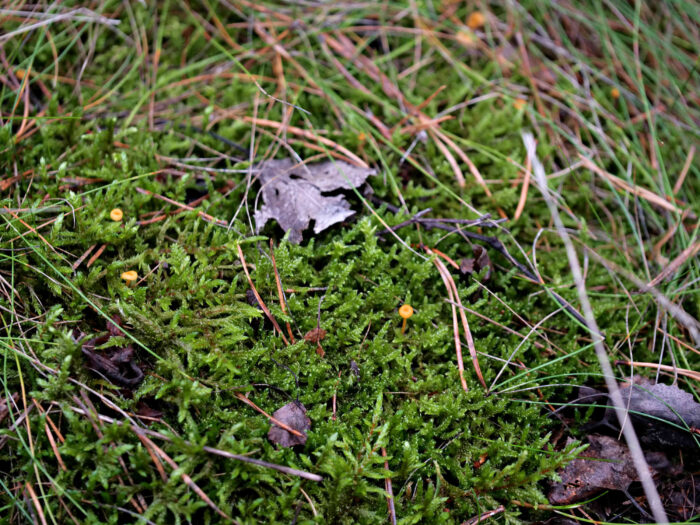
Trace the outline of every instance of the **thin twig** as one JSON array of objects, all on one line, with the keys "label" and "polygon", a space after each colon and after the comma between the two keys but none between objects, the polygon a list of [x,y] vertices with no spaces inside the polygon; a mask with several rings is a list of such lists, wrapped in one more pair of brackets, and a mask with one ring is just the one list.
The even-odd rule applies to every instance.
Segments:
[{"label": "thin twig", "polygon": [[[202,450],[211,454],[279,471],[291,475],[318,482],[323,480],[322,476],[292,468],[232,453],[222,450],[207,446],[202,446]],[[173,438],[152,430],[127,423],[105,416],[97,414],[97,417],[102,421],[109,424],[125,425],[129,426],[132,430],[141,432],[146,435],[169,442],[173,442]],[[74,412],[85,415],[85,410],[75,407],[70,407]],[[182,443],[189,447],[195,447],[190,442],[183,440]]]},{"label": "thin twig", "polygon": [[661,523],[668,523],[667,517],[634,428],[631,424],[623,425],[624,421],[627,416],[627,412],[605,348],[601,338],[596,335],[600,333],[587,293],[583,276],[576,251],[560,216],[554,200],[550,194],[544,169],[536,155],[536,149],[534,137],[529,133],[523,133],[522,136],[528,155],[531,159],[536,182],[544,198],[561,239],[564,244],[586,323],[594,339],[594,346],[611,399],[616,409],[616,413],[633,459],[634,464],[656,522]]},{"label": "thin twig", "polygon": [[295,429],[291,427],[269,414],[259,407],[249,399],[239,392],[235,394],[237,398],[250,406],[255,410],[262,414],[269,419],[272,423],[297,436],[301,438],[307,438],[304,434]]},{"label": "thin twig", "polygon": [[[387,493],[387,505],[391,524],[394,525],[397,523],[392,484],[391,478],[387,476],[384,481],[385,481],[385,489]],[[384,465],[386,471],[390,471],[385,447],[382,447],[381,450],[382,456],[385,458]]]},{"label": "thin twig", "polygon": [[477,525],[481,523],[487,519],[492,517],[505,511],[505,506],[501,505],[495,509],[488,511],[486,511],[481,514],[480,515],[470,519],[463,522],[462,525]]},{"label": "thin twig", "polygon": [[290,345],[284,334],[277,321],[265,304],[254,285],[249,273],[245,259],[239,243],[237,248],[244,272],[248,280],[250,286],[258,303],[266,315],[280,335],[287,346]]},{"label": "thin twig", "polygon": [[[281,309],[283,314],[287,315],[286,304],[286,300],[283,289],[281,281],[277,267],[274,252],[273,240],[270,238],[270,257],[272,261],[277,286],[278,294],[280,302]],[[291,329],[290,323],[287,321],[286,326],[292,345],[296,342]]]},{"label": "thin twig", "polygon": [[464,375],[464,367],[459,334],[459,326],[457,318],[457,313],[454,293],[449,281],[449,275],[446,268],[442,262],[436,258],[433,261],[436,266],[445,286],[447,290],[449,301],[452,309],[453,327],[453,331],[459,375],[461,384],[464,391],[468,393],[468,387]]}]

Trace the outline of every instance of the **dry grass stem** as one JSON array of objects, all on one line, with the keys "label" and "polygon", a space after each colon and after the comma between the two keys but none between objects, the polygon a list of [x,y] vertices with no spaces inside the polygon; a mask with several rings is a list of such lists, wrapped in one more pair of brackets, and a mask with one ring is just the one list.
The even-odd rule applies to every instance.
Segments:
[{"label": "dry grass stem", "polygon": [[616,409],[616,415],[633,459],[636,470],[642,485],[655,520],[659,523],[667,523],[668,519],[646,461],[634,428],[631,424],[624,425],[627,418],[627,411],[616,380],[606,351],[601,338],[595,334],[600,334],[586,290],[586,286],[576,252],[572,242],[559,214],[555,201],[550,194],[544,168],[536,155],[536,144],[533,136],[529,133],[523,133],[523,140],[532,164],[536,182],[546,202],[560,237],[565,246],[567,255],[586,323],[594,339],[594,346],[610,397]]}]

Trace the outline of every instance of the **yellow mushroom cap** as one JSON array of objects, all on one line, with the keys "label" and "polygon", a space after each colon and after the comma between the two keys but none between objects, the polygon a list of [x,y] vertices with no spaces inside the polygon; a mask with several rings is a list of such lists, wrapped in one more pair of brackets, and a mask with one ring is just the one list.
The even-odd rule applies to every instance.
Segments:
[{"label": "yellow mushroom cap", "polygon": [[513,103],[514,107],[518,110],[520,110],[525,107],[525,106],[527,102],[525,99],[517,98]]},{"label": "yellow mushroom cap", "polygon": [[131,271],[126,271],[121,274],[121,278],[126,281],[128,282],[132,282],[137,280],[138,276],[137,272],[133,270],[129,270]]},{"label": "yellow mushroom cap", "polygon": [[486,19],[484,15],[480,11],[475,11],[468,16],[467,22],[467,26],[471,29],[477,29],[485,25]]},{"label": "yellow mushroom cap", "polygon": [[620,92],[618,88],[613,87],[610,92],[612,98],[617,99],[620,97]]},{"label": "yellow mushroom cap", "polygon": [[413,315],[414,311],[411,305],[407,304],[403,304],[399,309],[399,314],[402,318],[407,319],[411,317]]},{"label": "yellow mushroom cap", "polygon": [[113,221],[117,222],[122,220],[123,216],[123,211],[119,208],[115,208],[110,211],[110,217]]}]

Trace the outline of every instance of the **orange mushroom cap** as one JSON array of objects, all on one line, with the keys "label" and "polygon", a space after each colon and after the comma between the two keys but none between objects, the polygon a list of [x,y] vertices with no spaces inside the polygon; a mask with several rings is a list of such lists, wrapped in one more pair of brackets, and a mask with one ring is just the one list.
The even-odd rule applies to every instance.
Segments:
[{"label": "orange mushroom cap", "polygon": [[407,304],[403,304],[399,309],[399,314],[403,319],[407,319],[411,317],[413,315],[414,311],[411,305]]},{"label": "orange mushroom cap", "polygon": [[486,17],[479,11],[475,11],[468,16],[467,22],[467,26],[472,29],[477,29],[485,25],[486,21]]},{"label": "orange mushroom cap", "polygon": [[127,282],[131,282],[135,281],[138,277],[137,271],[131,270],[130,271],[126,271],[121,274],[121,278]]},{"label": "orange mushroom cap", "polygon": [[110,211],[110,217],[113,221],[117,222],[122,220],[123,216],[123,211],[119,208],[115,208]]}]

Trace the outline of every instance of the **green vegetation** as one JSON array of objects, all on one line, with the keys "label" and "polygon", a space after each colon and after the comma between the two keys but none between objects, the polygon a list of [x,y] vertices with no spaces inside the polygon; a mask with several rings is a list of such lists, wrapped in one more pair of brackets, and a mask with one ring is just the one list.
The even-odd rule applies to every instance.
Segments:
[{"label": "green vegetation", "polygon": [[[548,515],[545,482],[580,450],[579,444],[554,447],[552,432],[561,427],[550,411],[570,399],[575,384],[600,384],[600,373],[587,328],[556,300],[555,292],[574,310],[580,308],[565,251],[529,172],[520,132],[533,131],[566,225],[575,237],[597,319],[613,360],[659,363],[691,371],[700,363],[690,329],[634,281],[653,282],[662,295],[696,319],[700,313],[697,258],[700,170],[692,155],[698,136],[698,30],[690,2],[659,6],[595,3],[587,13],[538,1],[503,9],[450,1],[315,6],[311,3],[165,2],[156,8],[114,0],[94,12],[69,1],[28,12],[21,3],[0,11],[3,66],[0,82],[0,284],[2,391],[9,408],[0,412],[0,514],[11,523],[225,522],[222,513],[240,523],[385,523],[389,480],[398,523],[459,523],[504,505],[494,519],[509,524]],[[254,232],[257,185],[250,166],[266,158],[345,158],[340,146],[379,170],[370,180],[375,199],[349,192],[356,216],[294,246],[275,224]],[[431,218],[507,217],[508,221],[467,231],[500,239],[509,254],[542,281],[537,284],[490,245],[449,232],[412,225],[378,236],[429,207]],[[85,354],[85,342],[107,333],[116,315],[124,329],[95,343],[101,354],[130,345],[145,379],[132,389],[94,371]],[[465,311],[489,395],[477,380],[459,316],[468,393],[460,387],[450,302],[435,260],[448,265]],[[305,446],[280,448],[267,439],[271,421],[245,400],[269,414],[293,400],[302,402],[312,423]],[[465,277],[447,262],[474,256],[470,242],[486,247],[495,268]],[[321,475],[321,482],[215,455],[207,447]],[[257,292],[282,328],[287,345],[253,299],[244,263]],[[406,302],[416,310],[402,335],[398,308]],[[321,351],[303,335],[319,326],[326,331]],[[477,8],[487,15],[483,26],[470,30],[466,20]],[[697,384],[680,373],[681,386],[698,396]],[[139,282],[131,287],[120,276],[136,270]],[[170,440],[149,437],[133,426],[159,432]],[[276,273],[286,296],[286,309],[280,303]],[[619,378],[631,375],[630,365],[618,365]],[[123,221],[109,218],[114,207],[123,210]]]}]

